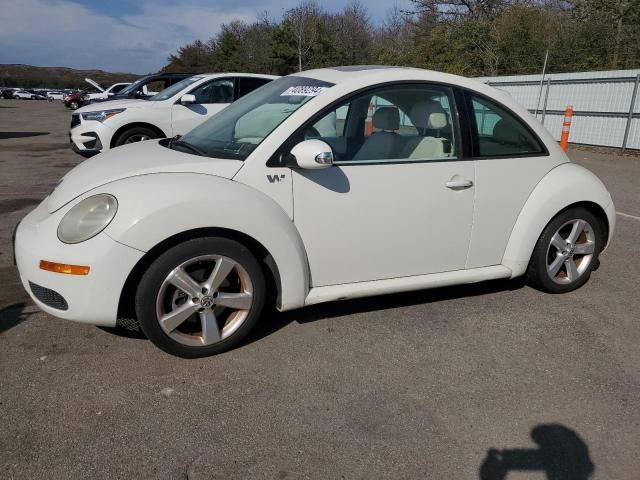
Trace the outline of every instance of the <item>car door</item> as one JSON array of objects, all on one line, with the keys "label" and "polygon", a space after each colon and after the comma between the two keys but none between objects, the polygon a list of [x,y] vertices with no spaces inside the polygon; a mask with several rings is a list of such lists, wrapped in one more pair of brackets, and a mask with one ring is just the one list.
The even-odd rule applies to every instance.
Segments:
[{"label": "car door", "polygon": [[200,84],[188,93],[194,95],[196,99],[195,103],[184,105],[179,102],[175,103],[172,108],[172,127],[173,135],[184,134],[202,123],[207,119],[233,102],[235,95],[235,79],[231,77],[219,78]]},{"label": "car door", "polygon": [[335,165],[323,170],[293,170],[294,222],[300,233],[308,255],[312,287],[403,277],[464,269],[472,226],[475,176],[473,160],[462,160],[460,138],[452,91],[446,87],[424,84],[408,84],[382,87],[358,94],[332,107],[301,130],[291,143],[310,138],[318,138],[333,146]]},{"label": "car door", "polygon": [[524,120],[505,106],[474,92],[464,92],[465,103],[473,147],[472,155],[475,160],[477,177],[474,221],[467,265],[467,269],[501,264],[509,238],[519,214],[534,188],[547,173],[559,163],[566,161],[550,155],[542,142]]}]

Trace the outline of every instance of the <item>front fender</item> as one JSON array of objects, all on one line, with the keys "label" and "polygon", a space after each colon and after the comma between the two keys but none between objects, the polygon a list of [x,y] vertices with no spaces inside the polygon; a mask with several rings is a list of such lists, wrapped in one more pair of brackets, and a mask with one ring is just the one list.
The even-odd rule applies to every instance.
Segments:
[{"label": "front fender", "polygon": [[512,270],[512,277],[523,275],[526,271],[528,264],[536,243],[543,230],[552,218],[559,212],[570,205],[581,202],[591,202],[599,205],[606,214],[609,224],[609,240],[613,232],[615,225],[615,209],[610,195],[603,183],[591,172],[582,166],[572,163],[564,163],[553,169],[543,177],[530,195],[519,215],[510,236],[502,262],[506,266]]},{"label": "front fender", "polygon": [[216,176],[187,173],[148,174],[120,180],[103,187],[104,191],[113,194],[118,200],[118,211],[113,221],[106,229],[106,233],[120,243],[145,252],[172,236],[195,229],[215,227],[229,229],[248,235],[264,246],[271,255],[279,271],[281,282],[281,309],[286,310],[303,306],[309,287],[308,263],[305,250],[297,229],[279,205],[266,195],[246,185]]}]

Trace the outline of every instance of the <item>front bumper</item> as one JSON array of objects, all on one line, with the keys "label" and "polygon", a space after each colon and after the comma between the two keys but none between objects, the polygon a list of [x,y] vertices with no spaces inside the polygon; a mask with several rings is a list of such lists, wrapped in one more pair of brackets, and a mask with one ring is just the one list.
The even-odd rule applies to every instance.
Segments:
[{"label": "front bumper", "polygon": [[616,211],[615,206],[612,200],[609,204],[605,209],[605,213],[607,217],[609,226],[609,234],[606,243],[605,247],[603,248],[603,252],[608,247],[613,237],[616,225]]},{"label": "front bumper", "polygon": [[70,143],[73,151],[86,157],[89,157],[108,149],[114,132],[110,128],[99,122],[93,121],[87,122],[83,121],[70,129],[69,134]]},{"label": "front bumper", "polygon": [[[57,236],[57,225],[68,208],[64,208],[51,214],[46,211],[46,200],[23,219],[16,230],[14,247],[16,262],[23,286],[38,307],[55,317],[81,322],[105,326],[116,326],[119,301],[126,278],[144,253],[116,242],[103,232],[95,237],[82,243],[70,245],[60,242]],[[39,269],[40,259],[60,263],[90,266],[89,275],[83,276],[55,273]]]}]

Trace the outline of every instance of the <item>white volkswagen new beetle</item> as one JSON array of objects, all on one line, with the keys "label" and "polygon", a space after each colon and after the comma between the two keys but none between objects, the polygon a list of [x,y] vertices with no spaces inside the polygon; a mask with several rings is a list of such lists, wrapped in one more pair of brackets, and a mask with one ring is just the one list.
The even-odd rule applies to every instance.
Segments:
[{"label": "white volkswagen new beetle", "polygon": [[282,311],[329,301],[526,275],[531,285],[556,294],[573,290],[586,283],[614,229],[615,211],[609,192],[592,173],[569,160],[543,127],[508,96],[475,80],[418,69],[378,67],[341,67],[304,72],[275,80],[241,99],[179,139],[143,142],[114,150],[78,165],[16,229],[15,253],[23,285],[42,309],[59,318],[108,326],[134,314],[148,338],[164,351],[187,358],[219,353],[236,345],[256,326],[271,290],[276,307]]}]

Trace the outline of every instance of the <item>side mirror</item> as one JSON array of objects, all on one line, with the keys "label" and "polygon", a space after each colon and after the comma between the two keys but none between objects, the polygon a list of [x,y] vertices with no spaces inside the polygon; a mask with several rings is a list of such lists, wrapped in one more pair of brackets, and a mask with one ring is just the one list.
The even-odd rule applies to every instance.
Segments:
[{"label": "side mirror", "polygon": [[317,139],[310,139],[301,142],[294,146],[290,153],[295,160],[297,167],[304,169],[323,169],[333,166],[333,155],[331,147],[325,142]]},{"label": "side mirror", "polygon": [[196,103],[196,99],[195,95],[191,94],[184,94],[180,99],[180,103],[184,105],[194,104]]}]

